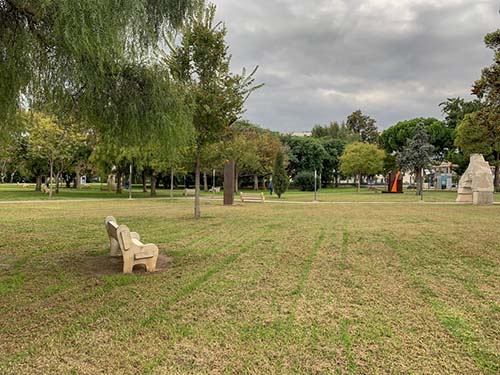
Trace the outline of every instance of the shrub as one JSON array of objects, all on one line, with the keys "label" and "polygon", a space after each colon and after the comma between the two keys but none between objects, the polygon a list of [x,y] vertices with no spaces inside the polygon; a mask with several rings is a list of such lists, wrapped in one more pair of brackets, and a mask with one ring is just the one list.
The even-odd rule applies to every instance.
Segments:
[{"label": "shrub", "polygon": [[277,154],[274,167],[273,178],[273,185],[275,193],[279,196],[277,197],[281,199],[281,195],[286,192],[288,188],[289,180],[285,167],[284,162],[284,155],[280,150]]},{"label": "shrub", "polygon": [[[302,191],[314,191],[314,172],[306,171],[302,171],[297,174],[294,180],[295,185]],[[319,175],[317,178],[317,188],[321,187],[320,186]]]}]

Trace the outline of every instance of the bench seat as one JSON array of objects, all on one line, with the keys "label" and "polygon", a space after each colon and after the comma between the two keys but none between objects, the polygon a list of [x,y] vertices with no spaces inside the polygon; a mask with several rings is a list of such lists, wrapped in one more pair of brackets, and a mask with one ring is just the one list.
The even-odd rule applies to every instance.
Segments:
[{"label": "bench seat", "polygon": [[240,192],[240,196],[242,204],[243,203],[263,203],[265,202],[265,198],[264,193],[246,193]]}]

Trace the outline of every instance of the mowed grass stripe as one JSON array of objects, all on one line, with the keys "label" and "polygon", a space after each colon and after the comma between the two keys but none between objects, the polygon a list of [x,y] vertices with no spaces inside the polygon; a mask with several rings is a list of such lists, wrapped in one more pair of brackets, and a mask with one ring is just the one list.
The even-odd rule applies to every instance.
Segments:
[{"label": "mowed grass stripe", "polygon": [[[492,373],[478,367],[460,340],[455,339],[449,331],[467,341],[469,331],[473,331],[477,340],[473,345],[498,353],[498,297],[494,293],[498,273],[494,266],[498,261],[494,239],[500,235],[498,226],[494,224],[498,209],[437,205],[429,214],[429,206],[409,205],[371,206],[241,205],[227,209],[215,206],[202,208],[206,217],[198,221],[190,220],[193,202],[154,205],[149,202],[146,207],[124,204],[118,213],[148,240],[160,242],[163,253],[174,257],[167,271],[150,275],[94,275],[78,271],[80,265],[67,262],[87,255],[97,261],[106,261],[106,240],[101,217],[115,203],[76,204],[64,221],[64,211],[50,212],[50,205],[34,215],[42,219],[33,225],[29,211],[19,210],[11,215],[27,230],[16,234],[15,223],[9,223],[10,231],[2,243],[14,252],[0,250],[1,264],[13,265],[23,251],[28,260],[19,270],[25,273],[22,286],[0,297],[6,330],[0,330],[0,352],[16,357],[2,363],[0,373],[158,373],[297,373],[301,374],[320,373]],[[139,324],[154,309],[220,264],[222,268],[168,307],[159,323],[143,326]],[[64,222],[71,228],[81,222],[88,238],[76,236],[83,245],[72,253],[71,243],[65,250]],[[293,307],[294,295],[320,231],[324,227],[324,237],[312,261],[297,304]],[[397,242],[406,259],[405,263],[385,241],[383,231]],[[91,317],[58,336],[61,326],[70,326],[86,315]],[[258,237],[258,242],[235,260],[231,258]],[[78,303],[81,294],[96,291],[92,298]],[[94,251],[85,245],[99,243],[96,236],[103,238],[101,246]],[[422,296],[422,290],[439,303],[433,306]],[[343,228],[348,229],[348,236],[342,256]],[[183,238],[171,242],[175,231],[180,231]],[[286,324],[292,310],[295,316],[293,324]],[[212,229],[221,235],[207,239]],[[196,242],[183,254],[184,246],[192,241]],[[57,265],[68,266],[63,274]],[[57,220],[50,220],[52,214],[61,215]],[[44,238],[43,228],[51,237]]]},{"label": "mowed grass stripe", "polygon": [[[109,303],[105,300],[104,303],[105,307],[93,313],[88,313],[81,319],[73,320],[73,323],[65,327],[62,333],[63,337],[73,336],[74,334],[86,329],[100,318],[111,312],[116,310],[120,307],[124,307],[128,304],[126,302],[122,305],[118,304],[118,305],[115,304],[109,307],[105,305]],[[208,259],[219,251],[222,251],[228,248],[239,245],[238,234],[235,239],[232,237],[224,237],[227,243],[223,246],[215,247],[210,249],[209,253],[203,255],[203,259]],[[97,290],[101,290],[101,292],[94,295],[93,297],[97,297],[101,299],[104,297],[103,291],[107,293],[111,292],[114,287],[103,289],[98,286]],[[146,281],[151,278],[147,277],[145,278],[135,278],[135,281]],[[58,330],[50,330],[49,337],[53,336]],[[53,322],[55,325],[61,322],[51,320],[48,322]],[[94,306],[96,301],[92,301],[95,303],[86,306],[89,307]],[[44,314],[40,319],[46,319]],[[83,314],[83,312],[78,312],[78,314]],[[157,275],[150,275],[154,277]],[[120,277],[122,276],[118,275],[116,276]],[[72,303],[70,300],[68,303]]]},{"label": "mowed grass stripe", "polygon": [[258,240],[253,240],[243,246],[239,252],[226,257],[222,261],[211,268],[201,276],[197,278],[181,289],[175,294],[166,300],[145,319],[141,321],[141,326],[150,326],[153,324],[161,323],[166,311],[171,306],[183,298],[191,294],[195,290],[201,286],[212,277],[226,267],[234,262],[243,254],[250,250]]},{"label": "mowed grass stripe", "polygon": [[[268,355],[274,358],[272,362],[275,366],[289,369],[291,365],[283,363],[293,354],[286,355],[280,351],[285,349],[296,333],[289,320],[293,303],[298,297],[295,287],[284,290],[272,281],[284,271],[289,272],[290,264],[280,260],[291,257],[297,265],[293,267],[293,281],[305,284],[307,279],[304,273],[307,263],[312,263],[311,254],[319,246],[317,237],[310,251],[292,246],[283,246],[282,239],[286,238],[293,243],[294,236],[297,232],[296,227],[280,221],[268,226],[266,231],[252,251],[239,258],[238,262],[226,268],[202,288],[198,288],[193,296],[184,299],[182,303],[176,307],[168,321],[168,332],[176,330],[175,326],[189,326],[193,340],[201,347],[209,346],[215,351],[220,350],[221,359],[229,354],[222,348],[217,348],[209,343],[214,339],[232,342],[232,348],[246,348],[247,355],[238,361],[232,362],[229,367],[216,367],[212,371],[238,373],[245,372],[258,363],[262,371],[266,372],[269,359]],[[185,372],[189,369],[180,370],[173,365],[175,361],[175,353],[180,349],[173,347],[169,354],[161,353],[157,354],[161,359],[157,373],[166,373]],[[283,307],[285,311],[271,313],[270,306],[263,305],[263,298]],[[319,235],[313,230],[300,231],[300,236],[305,232],[313,238]],[[180,311],[196,312],[195,316],[182,316]],[[277,347],[269,339],[274,339],[282,343]],[[269,233],[275,231],[277,226],[281,229],[279,235]],[[192,367],[190,371],[196,372],[196,367]],[[236,303],[239,299],[244,305]],[[154,362],[158,362],[156,355]],[[258,342],[262,344],[255,347]]]},{"label": "mowed grass stripe", "polygon": [[293,302],[289,317],[289,322],[293,324],[295,318],[298,302],[299,304],[299,299],[303,297],[304,286],[305,286],[308,280],[311,271],[312,265],[317,255],[325,236],[325,232],[324,228],[320,229],[319,234],[316,240],[311,248],[309,256],[305,260],[296,288],[292,291]]},{"label": "mowed grass stripe", "polygon": [[488,347],[485,343],[481,341],[477,335],[475,330],[455,312],[453,308],[444,303],[432,289],[427,286],[423,278],[413,271],[412,266],[408,257],[401,244],[386,234],[385,239],[386,244],[397,253],[414,285],[421,294],[424,299],[432,309],[437,319],[441,324],[457,342],[461,344],[465,351],[474,361],[478,367],[486,373],[491,374],[497,374],[500,370],[500,360],[497,349]]}]

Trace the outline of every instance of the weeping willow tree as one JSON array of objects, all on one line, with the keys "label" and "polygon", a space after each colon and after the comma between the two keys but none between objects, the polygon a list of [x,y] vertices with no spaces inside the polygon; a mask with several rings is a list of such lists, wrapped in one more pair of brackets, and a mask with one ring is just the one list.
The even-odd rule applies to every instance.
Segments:
[{"label": "weeping willow tree", "polygon": [[0,0],[0,132],[12,121],[19,107],[42,108],[60,116],[69,114],[96,127],[97,131],[119,135],[123,142],[147,141],[151,138],[161,138],[166,142],[173,142],[178,135],[177,128],[189,123],[190,116],[185,113],[185,102],[182,91],[172,83],[164,69],[156,63],[156,52],[162,43],[164,36],[180,27],[195,0],[77,0]]}]

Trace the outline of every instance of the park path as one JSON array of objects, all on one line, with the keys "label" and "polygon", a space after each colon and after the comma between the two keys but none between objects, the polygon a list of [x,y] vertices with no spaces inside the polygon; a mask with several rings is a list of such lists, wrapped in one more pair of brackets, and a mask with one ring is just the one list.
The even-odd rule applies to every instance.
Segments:
[{"label": "park path", "polygon": [[[274,200],[266,200],[266,203],[279,204],[287,204],[306,205],[311,204],[313,205],[324,204],[342,205],[346,204],[361,205],[365,204],[374,205],[414,204],[447,205],[468,205],[467,203],[463,203],[444,201],[437,201],[433,202],[423,201],[360,201],[296,201]],[[100,198],[94,199],[90,198],[82,199],[68,199],[46,200],[0,200],[0,204],[24,204],[59,203],[70,203],[93,202],[115,201],[116,202],[145,201],[181,200],[186,200],[193,201],[195,198],[185,197],[177,197],[173,198],[167,197],[160,197],[158,198],[134,198],[130,199],[122,198]],[[201,197],[199,200],[211,202],[222,202],[222,198],[207,198]],[[493,205],[500,205],[500,202],[494,202]]]}]

